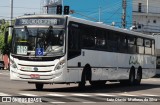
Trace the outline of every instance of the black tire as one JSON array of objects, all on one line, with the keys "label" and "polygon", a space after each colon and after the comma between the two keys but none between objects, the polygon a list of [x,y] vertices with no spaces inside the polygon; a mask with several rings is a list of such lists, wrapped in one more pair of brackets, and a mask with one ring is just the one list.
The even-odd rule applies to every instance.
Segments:
[{"label": "black tire", "polygon": [[132,66],[130,71],[128,83],[131,87],[132,86],[135,84],[135,68],[133,67]]},{"label": "black tire", "polygon": [[140,66],[138,69],[136,78],[135,83],[136,85],[140,85],[142,77],[142,68]]},{"label": "black tire", "polygon": [[78,87],[82,89],[86,88],[85,87],[86,81],[86,73],[84,72],[82,73],[81,82],[79,82]]},{"label": "black tire", "polygon": [[91,67],[87,64],[84,68],[82,73],[81,82],[79,82],[78,87],[82,89],[86,88],[85,87],[86,81],[88,81],[86,80],[91,81]]},{"label": "black tire", "polygon": [[43,88],[44,84],[40,83],[36,83],[35,86],[37,91],[39,91],[43,90]]}]

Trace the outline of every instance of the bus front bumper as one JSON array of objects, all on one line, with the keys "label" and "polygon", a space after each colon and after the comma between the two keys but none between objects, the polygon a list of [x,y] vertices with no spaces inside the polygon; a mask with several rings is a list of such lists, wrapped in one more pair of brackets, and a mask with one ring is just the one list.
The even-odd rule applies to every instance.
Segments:
[{"label": "bus front bumper", "polygon": [[32,82],[33,84],[33,82],[48,83],[63,82],[64,82],[62,76],[63,74],[61,70],[54,72],[56,71],[46,72],[25,72],[18,70],[10,70],[10,75],[11,73],[10,78],[11,80],[24,81],[28,82]]}]

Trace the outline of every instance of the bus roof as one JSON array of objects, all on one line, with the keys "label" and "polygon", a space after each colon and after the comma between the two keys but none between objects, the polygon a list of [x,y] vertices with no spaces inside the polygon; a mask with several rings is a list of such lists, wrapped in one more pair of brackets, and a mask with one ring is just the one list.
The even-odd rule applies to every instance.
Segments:
[{"label": "bus roof", "polygon": [[68,15],[52,15],[44,14],[42,15],[26,15],[17,17],[16,19],[25,18],[34,18],[38,17],[45,18],[53,18],[51,17],[56,18],[67,18],[68,16],[68,20],[71,21],[78,22],[84,24],[98,27],[107,29],[120,32],[128,34],[131,34],[137,36],[144,37],[152,39],[154,39],[153,35],[149,35],[137,32],[136,32],[129,30],[125,29],[112,26],[105,24],[92,21],[80,18],[78,18]]},{"label": "bus roof", "polygon": [[35,18],[37,17],[48,18],[46,17],[50,18],[48,17],[53,18],[51,17],[56,18],[54,17],[61,18],[66,18],[66,16],[64,15],[52,15],[45,14],[41,15],[25,15],[17,17],[16,19],[25,18]]},{"label": "bus roof", "polygon": [[152,39],[154,39],[153,35],[150,35],[137,32],[126,29],[115,27],[116,26],[111,26],[106,24],[95,22],[83,19],[70,16],[68,16],[70,21],[78,22],[83,24],[90,25],[98,27],[107,29],[115,31],[124,33],[128,34],[132,34],[133,35],[147,38]]}]

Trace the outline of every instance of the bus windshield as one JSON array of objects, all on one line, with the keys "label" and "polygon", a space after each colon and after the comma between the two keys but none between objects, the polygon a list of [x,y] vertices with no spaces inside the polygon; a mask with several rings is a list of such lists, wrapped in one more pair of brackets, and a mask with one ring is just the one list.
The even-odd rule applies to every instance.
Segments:
[{"label": "bus windshield", "polygon": [[60,56],[64,55],[64,50],[65,46],[64,41],[64,29],[54,29],[50,26],[49,28],[27,28],[26,26],[23,28],[18,28],[14,29],[13,35],[12,48],[12,53],[15,54],[26,56]]}]

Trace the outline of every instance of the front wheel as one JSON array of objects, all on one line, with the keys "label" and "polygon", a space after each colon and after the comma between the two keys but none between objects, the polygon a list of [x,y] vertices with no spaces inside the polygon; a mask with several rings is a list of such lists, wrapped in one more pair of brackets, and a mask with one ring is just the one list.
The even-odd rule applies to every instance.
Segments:
[{"label": "front wheel", "polygon": [[81,81],[78,85],[79,88],[84,89],[85,88],[86,80],[86,74],[85,73],[83,74],[82,75]]},{"label": "front wheel", "polygon": [[43,90],[43,88],[44,84],[40,83],[36,83],[35,86],[37,91],[39,91]]}]

